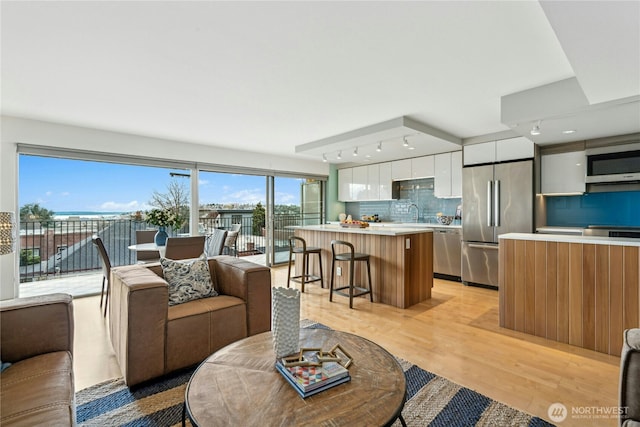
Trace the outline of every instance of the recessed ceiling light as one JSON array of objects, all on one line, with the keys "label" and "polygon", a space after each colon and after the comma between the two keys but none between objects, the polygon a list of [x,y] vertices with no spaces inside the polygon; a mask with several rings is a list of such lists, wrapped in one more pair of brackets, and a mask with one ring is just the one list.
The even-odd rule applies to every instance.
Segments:
[{"label": "recessed ceiling light", "polygon": [[539,135],[541,134],[540,127],[540,121],[541,123],[540,119],[533,127],[530,132],[531,135]]},{"label": "recessed ceiling light", "polygon": [[571,134],[576,133],[576,130],[563,130],[562,133],[565,134]]}]

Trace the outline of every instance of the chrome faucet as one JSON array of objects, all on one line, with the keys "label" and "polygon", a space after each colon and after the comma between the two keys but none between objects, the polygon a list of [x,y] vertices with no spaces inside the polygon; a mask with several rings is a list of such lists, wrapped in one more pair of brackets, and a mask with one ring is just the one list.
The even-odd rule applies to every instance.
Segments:
[{"label": "chrome faucet", "polygon": [[413,217],[413,221],[417,223],[418,222],[419,214],[419,209],[417,205],[413,203],[409,205],[408,209],[410,212],[411,208],[415,208],[415,214]]}]

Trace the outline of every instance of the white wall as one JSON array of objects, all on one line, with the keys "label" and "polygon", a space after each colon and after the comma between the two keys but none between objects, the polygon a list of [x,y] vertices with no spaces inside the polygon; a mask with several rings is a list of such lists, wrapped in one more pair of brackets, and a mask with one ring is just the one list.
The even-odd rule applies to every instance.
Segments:
[{"label": "white wall", "polygon": [[[118,154],[139,157],[152,157],[164,159],[265,169],[275,171],[287,171],[318,175],[329,175],[329,165],[320,161],[314,161],[292,157],[288,157],[214,147],[184,142],[147,137],[33,120],[2,116],[0,131],[0,211],[18,212],[17,199],[18,171],[16,149],[17,144],[29,144],[47,147]],[[17,293],[19,278],[16,254],[0,256],[0,299],[13,298]]]},{"label": "white wall", "polygon": [[[17,166],[16,145],[2,142],[0,145],[0,211],[17,212]],[[12,298],[17,294],[17,287],[19,282],[18,265],[18,258],[16,253],[8,255],[0,255],[0,300]]]}]

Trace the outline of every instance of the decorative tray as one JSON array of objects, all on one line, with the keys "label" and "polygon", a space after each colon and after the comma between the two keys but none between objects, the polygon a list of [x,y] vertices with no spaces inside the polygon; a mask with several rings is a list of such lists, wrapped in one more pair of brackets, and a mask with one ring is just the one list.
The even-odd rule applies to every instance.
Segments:
[{"label": "decorative tray", "polygon": [[340,226],[344,228],[366,228],[370,225],[367,223],[340,223]]}]

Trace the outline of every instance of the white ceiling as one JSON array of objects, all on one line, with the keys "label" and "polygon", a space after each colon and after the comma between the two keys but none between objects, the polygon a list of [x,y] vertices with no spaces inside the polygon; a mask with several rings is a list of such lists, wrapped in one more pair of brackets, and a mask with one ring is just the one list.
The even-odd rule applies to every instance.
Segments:
[{"label": "white ceiling", "polygon": [[[322,154],[295,152],[297,147],[405,116],[461,140],[504,131],[526,134],[533,118],[522,113],[523,122],[501,123],[501,97],[576,77],[589,103],[563,115],[553,114],[545,124],[586,114],[593,130],[581,129],[573,136],[556,137],[548,133],[532,139],[542,144],[581,139],[640,131],[640,2],[542,2],[533,1],[407,2],[153,2],[17,2],[1,1],[1,114],[286,156],[310,156],[319,160]],[[628,109],[619,128],[607,106],[620,104],[623,98]],[[425,141],[422,153],[435,152]]]}]

